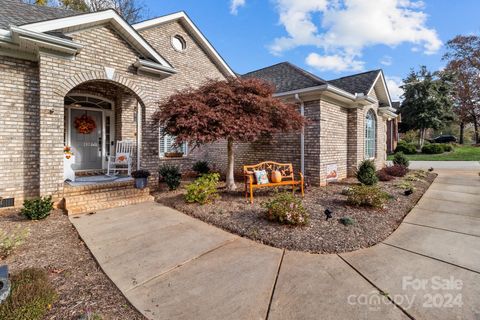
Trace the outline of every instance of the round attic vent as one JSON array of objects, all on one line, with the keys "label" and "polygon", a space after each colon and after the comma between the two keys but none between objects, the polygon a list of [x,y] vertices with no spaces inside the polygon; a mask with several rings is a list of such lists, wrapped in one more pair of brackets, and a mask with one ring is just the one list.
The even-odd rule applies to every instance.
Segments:
[{"label": "round attic vent", "polygon": [[181,52],[185,50],[186,48],[186,43],[185,39],[182,36],[178,35],[173,36],[171,42],[173,48],[177,51]]}]

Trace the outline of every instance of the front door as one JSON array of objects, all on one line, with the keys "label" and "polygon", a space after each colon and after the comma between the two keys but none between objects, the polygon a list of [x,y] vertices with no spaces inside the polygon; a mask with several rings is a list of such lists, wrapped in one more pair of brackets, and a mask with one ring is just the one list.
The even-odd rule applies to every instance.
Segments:
[{"label": "front door", "polygon": [[70,125],[70,138],[72,150],[75,156],[75,163],[73,166],[74,170],[101,170],[103,166],[102,148],[103,126],[103,112],[101,111],[75,109],[71,108]]}]

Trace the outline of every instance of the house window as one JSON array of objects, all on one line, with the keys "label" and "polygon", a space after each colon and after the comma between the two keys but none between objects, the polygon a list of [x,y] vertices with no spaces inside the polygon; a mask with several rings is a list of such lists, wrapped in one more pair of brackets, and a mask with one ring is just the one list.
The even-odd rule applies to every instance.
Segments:
[{"label": "house window", "polygon": [[177,51],[182,52],[186,50],[186,43],[185,39],[181,36],[179,35],[175,35],[177,36],[172,37],[171,42],[173,48]]},{"label": "house window", "polygon": [[162,158],[167,157],[172,154],[180,154],[187,155],[188,151],[188,147],[186,143],[181,144],[180,146],[176,146],[174,145],[175,141],[175,137],[170,135],[164,134],[160,131],[159,144],[159,156]]},{"label": "house window", "polygon": [[371,159],[375,158],[376,152],[376,118],[374,113],[371,109],[367,114],[366,118],[365,129],[365,156],[367,159]]}]

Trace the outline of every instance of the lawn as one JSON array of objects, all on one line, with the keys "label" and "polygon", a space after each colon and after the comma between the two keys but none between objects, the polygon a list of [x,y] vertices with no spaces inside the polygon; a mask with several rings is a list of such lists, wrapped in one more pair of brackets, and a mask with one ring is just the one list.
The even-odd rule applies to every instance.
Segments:
[{"label": "lawn", "polygon": [[[454,151],[446,153],[433,155],[420,153],[413,155],[407,155],[408,159],[412,161],[480,161],[480,147],[470,146],[459,146],[461,147],[456,147]],[[388,156],[388,160],[393,160],[393,155]]]}]

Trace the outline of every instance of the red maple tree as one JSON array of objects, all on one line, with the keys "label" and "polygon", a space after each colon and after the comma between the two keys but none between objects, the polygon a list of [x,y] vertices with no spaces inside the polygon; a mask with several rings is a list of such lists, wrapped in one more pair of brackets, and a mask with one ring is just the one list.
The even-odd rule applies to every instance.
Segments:
[{"label": "red maple tree", "polygon": [[187,88],[171,96],[160,104],[156,117],[164,133],[176,137],[175,144],[180,144],[186,142],[194,146],[198,146],[222,140],[227,140],[228,166],[226,183],[228,191],[236,188],[234,180],[234,154],[233,143],[238,142],[253,142],[276,133],[285,132],[299,131],[305,123],[304,117],[300,115],[295,104],[288,103],[273,97],[274,87],[260,79],[250,78],[230,78],[226,80],[210,80],[198,88]]}]

